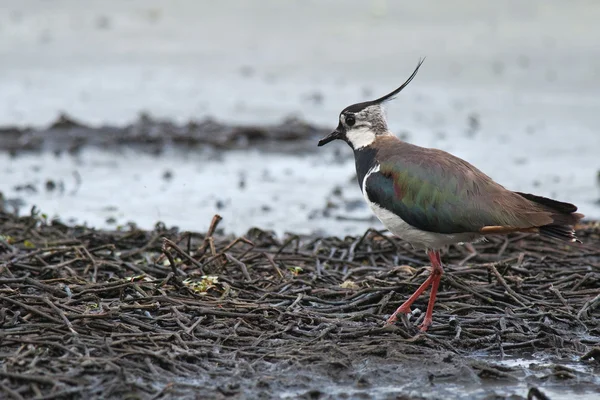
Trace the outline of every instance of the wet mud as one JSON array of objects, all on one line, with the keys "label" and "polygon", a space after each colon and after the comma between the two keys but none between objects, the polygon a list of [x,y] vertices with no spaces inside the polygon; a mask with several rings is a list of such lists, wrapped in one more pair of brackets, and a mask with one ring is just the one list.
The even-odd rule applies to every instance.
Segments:
[{"label": "wet mud", "polygon": [[587,223],[577,228],[584,245],[575,247],[521,234],[477,244],[474,251],[454,245],[444,255],[446,265],[432,326],[425,335],[417,330],[427,299],[416,301],[412,314],[391,327],[384,327],[385,318],[423,281],[428,272],[426,256],[387,234],[370,229],[361,236],[331,237],[289,235],[282,238],[255,227],[242,236],[223,235],[216,215],[204,233],[183,232],[160,225],[148,231],[131,228],[109,231],[64,225],[34,211],[26,217],[0,211],[0,347],[3,352],[0,385],[5,398],[249,398],[304,398],[497,399],[594,398],[600,388],[600,318],[600,224]]},{"label": "wet mud", "polygon": [[135,122],[122,126],[90,126],[76,120],[66,114],[62,114],[46,128],[12,127],[8,126],[0,127],[0,151],[7,151],[13,154],[44,151],[75,153],[86,147],[98,147],[104,149],[114,149],[130,146],[153,153],[160,153],[169,146],[180,149],[202,148],[209,147],[216,149],[242,149],[260,146],[267,148],[271,146],[281,146],[284,150],[287,143],[294,143],[294,150],[308,149],[310,140],[314,141],[328,133],[325,129],[317,127],[305,121],[295,118],[284,119],[281,123],[272,125],[235,125],[222,123],[210,118],[199,121],[191,121],[186,124],[177,124],[169,120],[160,120],[143,113]]}]

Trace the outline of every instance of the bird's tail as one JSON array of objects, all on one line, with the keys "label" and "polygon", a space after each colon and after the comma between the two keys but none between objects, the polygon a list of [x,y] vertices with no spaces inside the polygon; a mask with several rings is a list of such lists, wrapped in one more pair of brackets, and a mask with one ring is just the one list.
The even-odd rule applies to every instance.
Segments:
[{"label": "bird's tail", "polygon": [[550,212],[553,222],[549,224],[538,227],[540,235],[569,242],[579,242],[575,234],[574,227],[585,215],[576,212],[578,208],[572,204],[558,201],[544,197],[520,192],[515,192],[519,195],[529,200],[542,206]]},{"label": "bird's tail", "polygon": [[549,237],[569,242],[580,242],[576,237],[574,229],[570,226],[562,225],[546,225],[539,228],[539,234],[543,236]]}]

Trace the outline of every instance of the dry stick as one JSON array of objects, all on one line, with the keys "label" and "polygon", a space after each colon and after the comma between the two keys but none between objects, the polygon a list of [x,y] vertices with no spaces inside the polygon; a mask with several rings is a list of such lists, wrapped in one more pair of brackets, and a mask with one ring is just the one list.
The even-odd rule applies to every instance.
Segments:
[{"label": "dry stick", "polygon": [[156,284],[155,289],[159,289],[162,287],[174,277],[175,275],[173,271],[170,271],[165,278]]},{"label": "dry stick", "polygon": [[213,238],[212,237],[219,223],[222,219],[221,215],[215,214],[212,219],[205,237],[202,244],[198,249],[197,252],[197,256],[200,257],[204,255],[208,246],[209,246],[209,238]]},{"label": "dry stick", "polygon": [[241,242],[249,245],[253,247],[254,247],[254,244],[249,240],[243,237],[239,237],[234,240],[222,249],[219,253],[222,254],[226,253],[228,251],[236,245],[236,244]]},{"label": "dry stick", "polygon": [[460,261],[457,264],[457,265],[462,266],[467,262],[473,258],[477,257],[478,255],[477,251],[472,253],[470,253]]},{"label": "dry stick", "polygon": [[281,278],[283,278],[284,277],[281,271],[277,265],[276,264],[273,258],[270,254],[264,252],[262,253],[261,253],[268,261],[271,266],[272,266],[279,276]]},{"label": "dry stick", "polygon": [[185,235],[187,239],[187,245],[186,243],[187,249],[187,253],[190,254],[191,252],[191,243],[192,233],[190,232],[186,232],[182,235]]},{"label": "dry stick", "polygon": [[89,249],[87,250],[91,253],[94,253],[98,251],[107,249],[111,251],[112,254],[116,248],[117,247],[113,244],[115,243],[109,243],[107,244],[106,244],[95,247]]},{"label": "dry stick", "polygon": [[594,273],[590,272],[589,272],[578,282],[571,288],[571,291],[575,291],[587,280],[594,277]]},{"label": "dry stick", "polygon": [[[200,274],[204,275],[202,265],[188,254],[176,244],[168,238],[163,238],[163,253],[168,257],[170,257],[169,260],[171,263],[171,267],[174,268],[175,264],[172,260],[172,257],[168,251],[168,247],[172,248],[176,252],[199,269]],[[176,275],[180,275],[183,273],[173,271]]]},{"label": "dry stick", "polygon": [[526,308],[530,306],[530,302],[524,299],[518,294],[512,290],[501,275],[493,264],[489,264],[485,266],[495,275],[495,276],[498,281],[504,288],[509,295],[521,306]]},{"label": "dry stick", "polygon": [[[191,232],[184,232],[181,237],[177,241],[177,243],[170,241],[174,246],[179,246],[176,244],[185,239],[185,236],[187,236],[187,253],[180,249],[183,253],[187,254],[191,254],[190,248],[192,237]],[[214,215],[209,231],[210,233],[210,229],[214,230],[221,219],[220,215]],[[163,262],[163,258],[166,255],[163,253],[154,261],[157,263]],[[164,247],[164,242],[167,238],[163,237],[163,245]],[[206,243],[207,235],[204,239],[204,244]]]},{"label": "dry stick", "polygon": [[185,332],[189,335],[192,335],[193,332],[196,328],[206,317],[205,316],[201,316],[197,318],[197,320],[188,328],[187,328]]},{"label": "dry stick", "polygon": [[73,246],[69,247],[61,246],[53,247],[39,248],[37,249],[11,259],[6,262],[8,264],[13,264],[20,261],[37,256],[42,253],[51,252],[56,252],[57,254],[64,253],[68,253],[73,252]]},{"label": "dry stick", "polygon": [[[162,248],[163,253],[167,258],[172,271],[171,272],[171,273],[175,278],[181,275],[180,271],[176,268],[176,265],[174,260],[168,249],[167,249],[165,245],[163,245],[163,250]],[[177,279],[175,279],[176,284],[178,283]]]},{"label": "dry stick", "polygon": [[297,297],[287,308],[287,310],[291,310],[292,309],[301,301],[304,296],[304,293],[299,293]]},{"label": "dry stick", "polygon": [[208,240],[210,251],[211,249],[210,254],[214,256],[215,255],[217,254],[216,249],[214,242],[214,238],[212,237],[208,237],[207,241]]},{"label": "dry stick", "polygon": [[78,332],[74,330],[74,329],[71,323],[68,319],[63,311],[61,310],[46,297],[45,296],[41,298],[45,303],[55,311],[62,319],[66,326],[72,334],[77,335],[78,335]]},{"label": "dry stick", "polygon": [[300,238],[298,235],[291,235],[282,245],[276,253],[275,256],[277,256],[281,253],[282,253],[285,248],[293,242],[296,242],[296,249],[292,251],[292,254],[296,254],[298,250]]},{"label": "dry stick", "polygon": [[[215,248],[214,250],[211,244],[211,250],[212,256],[205,260],[201,267],[206,267],[214,261],[223,256],[227,256],[226,252],[232,248],[236,243],[242,242],[250,245],[254,247],[254,244],[246,238],[241,237],[234,240],[223,249],[217,253]],[[212,238],[210,238],[209,243],[212,243]]]},{"label": "dry stick", "polygon": [[31,312],[56,323],[61,324],[64,322],[40,310],[39,308],[32,306],[26,304],[10,298],[4,296],[0,296],[0,300],[7,301],[19,306],[20,307]]},{"label": "dry stick", "polygon": [[30,382],[30,386],[35,395],[36,398],[41,398],[43,395],[39,387],[36,382],[32,382],[31,384]]},{"label": "dry stick", "polygon": [[466,292],[470,293],[474,296],[484,301],[488,304],[493,304],[497,303],[491,298],[485,296],[468,286],[461,284],[448,274],[443,274],[443,279],[448,282],[453,286]]},{"label": "dry stick", "polygon": [[593,311],[594,310],[599,306],[600,306],[600,294],[594,298],[586,302],[581,309],[577,314],[577,318],[581,319],[581,317],[585,314],[583,313],[588,314],[589,310]]},{"label": "dry stick", "polygon": [[122,252],[121,257],[121,259],[130,258],[134,256],[144,252],[151,248],[160,237],[160,235],[153,235],[149,241],[144,245],[143,246],[133,250],[126,252]]},{"label": "dry stick", "polygon": [[25,282],[27,278],[7,278],[9,279],[4,278],[0,278],[0,285],[8,285],[17,283],[21,283]]},{"label": "dry stick", "polygon": [[[395,252],[398,248],[397,244],[389,237],[385,235],[380,231],[371,228],[366,231],[374,234],[374,237],[380,237],[392,246],[392,249],[389,251]],[[357,245],[357,247],[366,239],[367,235],[367,233],[365,233]]]},{"label": "dry stick", "polygon": [[7,386],[1,383],[0,384],[0,389],[2,389],[2,391],[6,393],[12,398],[16,400],[24,400],[24,396],[23,398],[17,391],[14,391]]},{"label": "dry stick", "polygon": [[502,256],[504,253],[510,242],[509,242],[508,238],[505,238],[504,242],[498,252],[497,255],[498,258],[502,257]]},{"label": "dry stick", "polygon": [[[43,269],[46,270],[53,270],[63,268],[83,259],[84,258],[73,258],[60,263],[51,265],[47,264],[44,260],[40,259],[39,260],[40,262],[44,264]],[[38,258],[40,257],[35,257]]]},{"label": "dry stick", "polygon": [[81,249],[85,255],[92,264],[93,270],[92,278],[92,282],[97,282],[98,265],[95,259],[87,249],[86,247],[82,246]]},{"label": "dry stick", "polygon": [[24,374],[12,373],[0,370],[0,376],[27,381],[33,382],[50,385],[54,386],[56,382],[56,378],[51,378],[43,376],[30,374]]},{"label": "dry stick", "polygon": [[558,289],[556,288],[551,284],[550,285],[549,290],[553,293],[554,293],[556,297],[560,300],[562,304],[570,310],[573,310],[573,308],[568,304],[566,300],[562,295]]},{"label": "dry stick", "polygon": [[0,237],[0,244],[1,244],[6,248],[12,252],[10,253],[17,253],[18,251],[18,249],[7,242],[4,238]]},{"label": "dry stick", "polygon": [[101,313],[85,314],[87,313],[79,314],[72,314],[74,313],[65,314],[67,317],[73,320],[78,319],[102,319],[111,318],[119,315],[114,311],[112,310],[110,311]]},{"label": "dry stick", "polygon": [[322,264],[321,264],[319,259],[317,257],[316,259],[316,273],[318,277],[321,277],[323,274],[323,269]]},{"label": "dry stick", "polygon": [[37,287],[37,288],[50,293],[57,297],[59,297],[63,298],[68,297],[67,293],[66,293],[62,290],[58,289],[53,286],[44,284],[39,281],[29,277],[25,277],[27,278],[24,278],[25,283],[32,286]]},{"label": "dry stick", "polygon": [[248,271],[246,264],[238,260],[234,257],[227,253],[225,255],[228,260],[233,263],[240,267],[243,274],[247,281],[251,281],[252,279]]},{"label": "dry stick", "polygon": [[[72,388],[68,388],[64,390],[55,392],[40,396],[36,397],[36,400],[51,400],[55,399],[74,398],[78,398],[73,395],[83,392],[86,388],[82,386]],[[82,397],[81,395],[78,397]]]},{"label": "dry stick", "polygon": [[85,294],[95,293],[99,293],[116,290],[117,289],[121,289],[132,285],[134,283],[130,280],[125,282],[121,281],[104,284],[98,284],[89,289],[85,289],[79,292],[73,294],[72,297],[79,298]]}]

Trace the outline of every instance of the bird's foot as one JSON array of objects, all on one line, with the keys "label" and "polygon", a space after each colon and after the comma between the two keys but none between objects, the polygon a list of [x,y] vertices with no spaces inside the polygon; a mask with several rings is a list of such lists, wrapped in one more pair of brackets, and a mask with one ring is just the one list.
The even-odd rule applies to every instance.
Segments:
[{"label": "bird's foot", "polygon": [[420,324],[419,330],[422,332],[426,332],[432,323],[432,319],[431,317],[429,318],[426,317],[421,325]]},{"label": "bird's foot", "polygon": [[397,320],[398,313],[399,314],[407,314],[411,312],[410,306],[403,304],[388,318],[386,322],[386,326],[393,325]]}]

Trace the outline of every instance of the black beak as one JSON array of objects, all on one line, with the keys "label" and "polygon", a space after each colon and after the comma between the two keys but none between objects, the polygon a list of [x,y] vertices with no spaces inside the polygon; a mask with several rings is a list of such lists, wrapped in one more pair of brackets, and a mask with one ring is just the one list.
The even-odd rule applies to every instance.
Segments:
[{"label": "black beak", "polygon": [[331,133],[319,141],[318,144],[319,147],[324,145],[334,140],[343,138],[343,132],[340,131],[338,126],[338,129],[335,130]]}]

